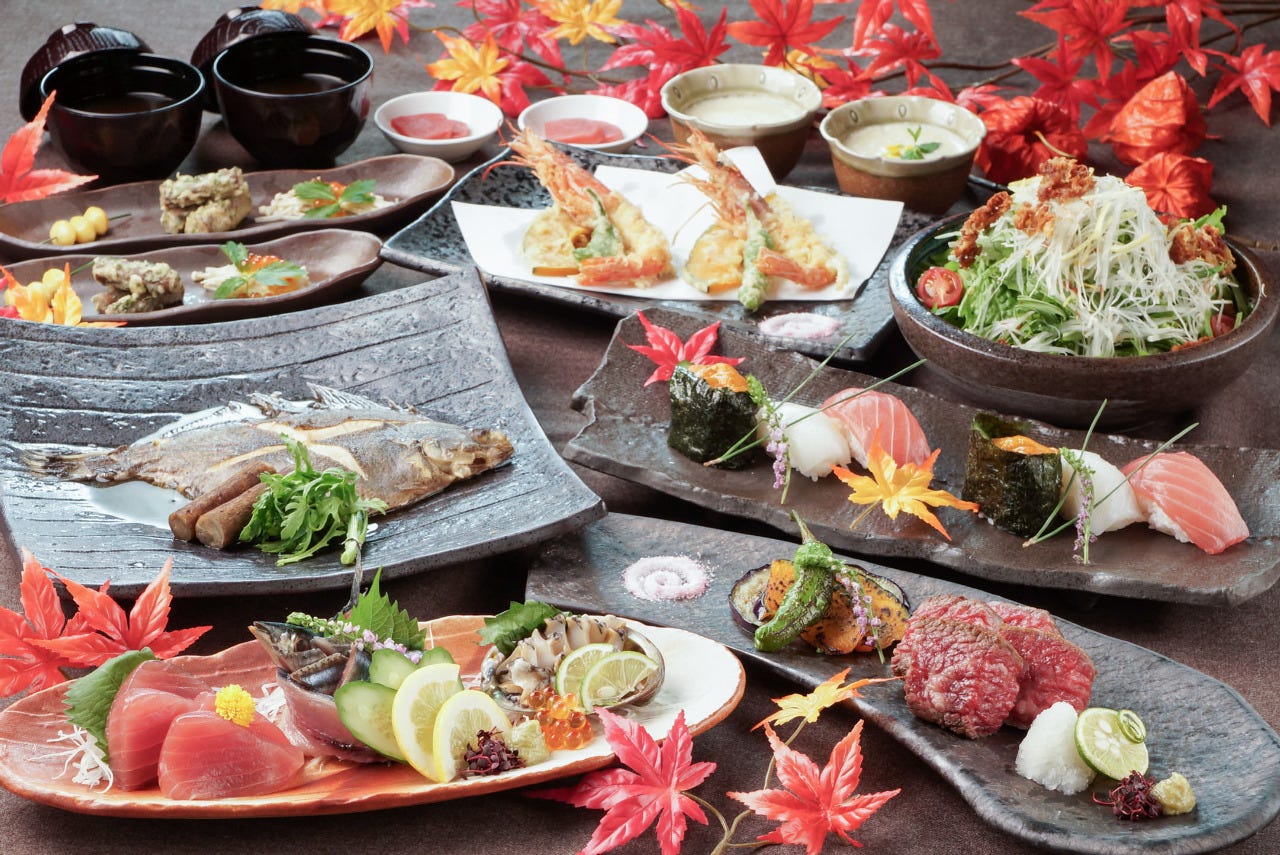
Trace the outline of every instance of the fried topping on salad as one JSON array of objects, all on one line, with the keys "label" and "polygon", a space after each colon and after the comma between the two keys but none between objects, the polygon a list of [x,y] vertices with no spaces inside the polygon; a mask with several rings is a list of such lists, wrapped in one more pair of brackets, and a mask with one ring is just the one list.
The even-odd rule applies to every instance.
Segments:
[{"label": "fried topping on salad", "polygon": [[1095,187],[1093,169],[1070,158],[1056,157],[1042,163],[1038,171],[1041,178],[1037,194],[1040,202],[1064,201],[1082,197]]},{"label": "fried topping on salad", "polygon": [[1230,249],[1226,246],[1219,229],[1209,222],[1197,228],[1193,222],[1188,221],[1179,224],[1170,230],[1170,240],[1169,253],[1171,260],[1176,264],[1184,264],[1193,260],[1200,259],[1215,267],[1220,267],[1222,276],[1229,275],[1235,268],[1235,261]]},{"label": "fried topping on salad", "polygon": [[1008,210],[1012,203],[1009,193],[1002,191],[995,194],[982,206],[972,212],[962,227],[960,235],[951,251],[961,268],[971,267],[981,249],[977,243],[978,236],[997,220]]}]

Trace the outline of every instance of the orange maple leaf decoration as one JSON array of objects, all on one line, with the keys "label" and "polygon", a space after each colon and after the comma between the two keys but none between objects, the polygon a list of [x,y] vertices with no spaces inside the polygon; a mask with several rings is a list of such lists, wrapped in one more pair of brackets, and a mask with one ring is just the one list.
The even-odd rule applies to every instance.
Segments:
[{"label": "orange maple leaf decoration", "polygon": [[857,475],[840,466],[833,466],[832,470],[841,481],[854,490],[848,500],[856,504],[874,506],[878,504],[891,520],[896,520],[898,513],[904,511],[921,519],[950,540],[950,535],[929,508],[944,506],[977,512],[978,504],[962,500],[946,491],[932,489],[933,467],[940,453],[937,449],[921,464],[897,464],[881,446],[877,435],[869,452],[867,466],[871,476]]},{"label": "orange maple leaf decoration", "polygon": [[[167,561],[157,577],[143,590],[128,615],[107,593],[109,583],[94,591],[44,567],[31,553],[24,549],[20,594],[24,615],[0,607],[0,698],[36,690],[67,680],[63,668],[94,667],[125,651],[150,647],[158,658],[170,658],[185,649],[208,630],[209,626],[166,632],[171,597],[169,584],[171,561]],[[68,620],[50,576],[64,583],[80,610]]]},{"label": "orange maple leaf decoration", "polygon": [[98,175],[80,175],[57,169],[33,169],[36,154],[43,137],[46,118],[56,93],[51,93],[45,100],[34,119],[12,134],[0,154],[0,202],[8,203],[41,199],[53,194],[74,188],[97,179]]},{"label": "orange maple leaf decoration", "polygon": [[775,830],[756,839],[762,842],[805,845],[807,855],[819,855],[829,832],[856,846],[861,846],[850,835],[890,799],[900,793],[901,789],[854,796],[861,774],[860,737],[863,723],[861,719],[845,738],[834,747],[826,767],[820,770],[809,757],[788,747],[766,723],[765,731],[774,755],[779,780],[786,789],[768,789],[749,792],[729,792],[728,796],[741,802],[757,814],[783,822]]},{"label": "orange maple leaf decoration", "polygon": [[861,696],[860,689],[868,685],[896,681],[898,677],[880,678],[864,678],[845,685],[844,681],[848,676],[851,669],[847,668],[820,684],[807,694],[797,693],[773,699],[780,709],[755,725],[752,730],[768,724],[780,725],[801,717],[806,724],[816,722],[823,711],[837,703]]}]

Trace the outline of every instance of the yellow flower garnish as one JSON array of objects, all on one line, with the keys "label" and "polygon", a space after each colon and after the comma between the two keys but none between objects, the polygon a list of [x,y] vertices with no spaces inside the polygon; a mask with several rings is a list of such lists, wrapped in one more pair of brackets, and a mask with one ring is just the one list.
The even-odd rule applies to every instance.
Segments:
[{"label": "yellow flower garnish", "polygon": [[253,720],[255,713],[255,708],[252,696],[238,684],[230,684],[217,690],[214,709],[218,715],[235,724],[242,726],[248,726]]},{"label": "yellow flower garnish", "polygon": [[19,318],[23,320],[71,326],[104,327],[114,327],[123,326],[123,322],[82,322],[82,302],[70,284],[71,277],[70,264],[64,266],[62,283],[51,295],[47,295],[37,287],[21,285],[5,268],[0,267],[0,272],[5,280],[4,303],[17,309]]},{"label": "yellow flower garnish", "polygon": [[816,687],[809,694],[794,694],[774,699],[780,710],[755,725],[753,730],[769,723],[780,725],[798,718],[803,718],[806,723],[812,723],[817,721],[822,711],[840,702],[860,696],[859,689],[864,686],[899,679],[894,677],[886,678],[862,679],[842,686],[851,669],[847,668]]},{"label": "yellow flower garnish", "polygon": [[472,94],[478,90],[497,105],[501,100],[501,82],[497,77],[510,64],[510,60],[502,56],[491,32],[478,47],[466,39],[436,32],[446,49],[446,55],[436,62],[426,65],[426,70],[439,81],[453,81],[452,91]]},{"label": "yellow flower garnish", "polygon": [[921,519],[950,540],[950,536],[935,515],[929,510],[929,506],[938,507],[945,506],[977,512],[978,505],[958,498],[946,491],[931,489],[932,468],[941,450],[935,450],[924,463],[898,465],[876,440],[870,449],[867,466],[872,476],[857,475],[840,466],[832,466],[833,471],[841,481],[854,490],[848,500],[861,505],[879,505],[890,520],[896,520],[898,513],[904,511]]},{"label": "yellow flower garnish", "polygon": [[534,4],[540,12],[559,24],[546,35],[552,38],[568,38],[571,45],[577,45],[588,37],[604,43],[615,44],[616,38],[604,28],[626,24],[616,16],[623,0],[542,0]]}]

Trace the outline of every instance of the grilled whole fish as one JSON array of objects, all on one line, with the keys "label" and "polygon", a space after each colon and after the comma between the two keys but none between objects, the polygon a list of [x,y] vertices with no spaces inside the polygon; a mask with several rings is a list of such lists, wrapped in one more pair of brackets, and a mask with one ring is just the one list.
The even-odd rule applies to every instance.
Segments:
[{"label": "grilled whole fish", "polygon": [[293,470],[293,460],[282,440],[282,434],[305,443],[316,470],[337,466],[357,473],[356,491],[363,497],[385,500],[389,509],[410,505],[451,485],[501,465],[514,451],[507,435],[496,429],[466,429],[433,420],[409,410],[396,409],[353,394],[311,384],[316,401],[296,402],[261,393],[250,394],[250,403],[237,402],[190,414],[150,435],[110,451],[52,455],[28,447],[21,451],[25,463],[33,470],[68,480],[113,483],[137,479],[175,490],[193,498],[223,482],[248,462],[262,461],[284,474]]}]

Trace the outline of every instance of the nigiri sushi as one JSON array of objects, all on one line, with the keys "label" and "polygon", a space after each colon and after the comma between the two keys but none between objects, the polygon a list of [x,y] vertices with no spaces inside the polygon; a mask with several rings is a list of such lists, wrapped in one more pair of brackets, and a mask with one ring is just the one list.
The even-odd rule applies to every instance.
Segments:
[{"label": "nigiri sushi", "polygon": [[1134,490],[1121,470],[1094,452],[1062,449],[1060,453],[1062,472],[1062,503],[1060,514],[1069,519],[1077,517],[1086,501],[1087,493],[1093,503],[1088,509],[1091,531],[1096,534],[1117,530],[1148,518],[1140,506]]},{"label": "nigiri sushi", "polygon": [[1228,490],[1202,460],[1187,452],[1164,452],[1132,461],[1123,468],[1151,527],[1184,542],[1191,542],[1209,554],[1217,554],[1249,537],[1249,530]]},{"label": "nigiri sushi", "polygon": [[848,388],[829,397],[823,404],[823,412],[843,426],[846,430],[853,459],[865,468],[873,443],[878,441],[881,447],[898,465],[923,463],[929,457],[931,450],[924,431],[906,404],[893,395],[879,391]]},{"label": "nigiri sushi", "polygon": [[[832,465],[847,465],[851,460],[851,452],[846,431],[831,418],[816,408],[788,402],[775,405],[782,426],[791,467],[801,474],[816,479],[830,474]],[[770,426],[764,412],[760,412],[757,435],[763,439],[768,437]]]}]

